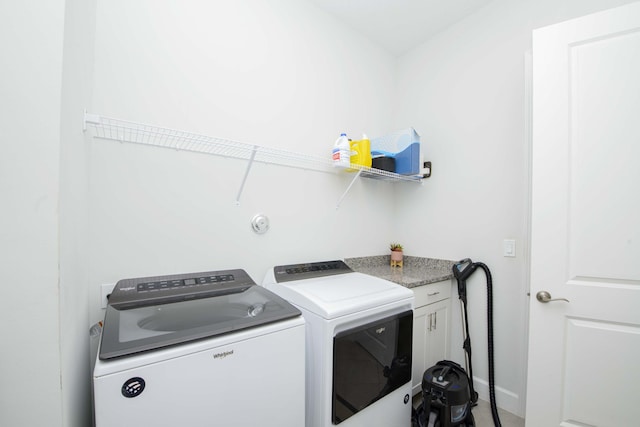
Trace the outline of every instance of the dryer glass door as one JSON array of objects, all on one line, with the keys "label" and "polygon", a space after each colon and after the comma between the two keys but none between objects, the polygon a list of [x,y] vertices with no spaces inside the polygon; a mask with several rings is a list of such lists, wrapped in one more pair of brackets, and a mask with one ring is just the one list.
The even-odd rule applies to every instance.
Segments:
[{"label": "dryer glass door", "polygon": [[338,424],[410,381],[412,369],[411,362],[412,344],[413,314],[410,310],[402,313],[374,321],[336,334],[333,345],[333,377],[332,416],[333,424]]}]

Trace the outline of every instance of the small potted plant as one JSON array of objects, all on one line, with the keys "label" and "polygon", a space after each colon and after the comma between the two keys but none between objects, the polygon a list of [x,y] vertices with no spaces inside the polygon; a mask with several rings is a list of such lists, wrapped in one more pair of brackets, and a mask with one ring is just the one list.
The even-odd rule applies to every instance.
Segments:
[{"label": "small potted plant", "polygon": [[390,244],[391,256],[391,266],[393,267],[398,266],[402,267],[403,263],[403,247],[401,244],[397,243],[392,243]]}]

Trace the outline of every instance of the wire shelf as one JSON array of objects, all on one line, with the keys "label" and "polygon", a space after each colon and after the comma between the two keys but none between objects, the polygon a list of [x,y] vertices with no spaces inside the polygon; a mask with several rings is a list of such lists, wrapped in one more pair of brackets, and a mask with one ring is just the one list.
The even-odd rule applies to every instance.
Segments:
[{"label": "wire shelf", "polygon": [[[342,173],[345,171],[334,168],[331,159],[318,157],[220,138],[197,134],[189,132],[118,119],[85,112],[84,129],[93,128],[95,138],[119,141],[201,153],[225,157],[298,168],[323,172]],[[419,182],[423,176],[406,176],[358,165],[351,164],[351,172],[361,171],[360,176],[389,181],[408,181]]]},{"label": "wire shelf", "polygon": [[201,153],[237,159],[250,160],[253,156],[253,161],[323,171],[331,171],[331,160],[244,143],[237,141],[155,126],[91,114],[85,114],[85,127],[93,127],[95,138],[119,141]]}]

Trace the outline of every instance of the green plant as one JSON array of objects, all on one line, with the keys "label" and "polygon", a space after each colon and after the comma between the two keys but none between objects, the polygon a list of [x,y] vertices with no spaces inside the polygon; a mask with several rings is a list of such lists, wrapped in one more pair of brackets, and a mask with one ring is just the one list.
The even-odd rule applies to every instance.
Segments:
[{"label": "green plant", "polygon": [[403,250],[403,246],[401,244],[397,243],[391,243],[390,246],[390,250],[393,251],[401,251]]}]

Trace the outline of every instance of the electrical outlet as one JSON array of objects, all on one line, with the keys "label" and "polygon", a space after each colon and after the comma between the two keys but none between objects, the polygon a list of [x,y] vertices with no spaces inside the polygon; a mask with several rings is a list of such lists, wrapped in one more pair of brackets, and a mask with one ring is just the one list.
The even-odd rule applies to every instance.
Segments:
[{"label": "electrical outlet", "polygon": [[100,302],[101,304],[101,308],[106,308],[108,301],[108,297],[112,292],[115,286],[116,285],[112,283],[110,284],[103,284],[100,286],[101,290],[101,298]]}]

